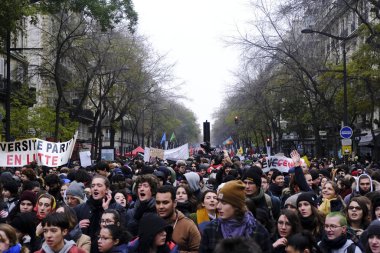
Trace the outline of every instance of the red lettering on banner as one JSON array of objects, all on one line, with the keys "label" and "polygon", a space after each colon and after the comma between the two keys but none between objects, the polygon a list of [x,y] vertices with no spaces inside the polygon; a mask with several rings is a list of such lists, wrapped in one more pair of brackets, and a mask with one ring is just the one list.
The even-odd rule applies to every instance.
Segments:
[{"label": "red lettering on banner", "polygon": [[53,156],[52,159],[52,166],[58,166],[58,156]]},{"label": "red lettering on banner", "polygon": [[13,155],[7,155],[7,166],[12,166],[13,164]]},{"label": "red lettering on banner", "polygon": [[21,164],[22,162],[21,155],[14,155],[14,165],[23,165]]}]

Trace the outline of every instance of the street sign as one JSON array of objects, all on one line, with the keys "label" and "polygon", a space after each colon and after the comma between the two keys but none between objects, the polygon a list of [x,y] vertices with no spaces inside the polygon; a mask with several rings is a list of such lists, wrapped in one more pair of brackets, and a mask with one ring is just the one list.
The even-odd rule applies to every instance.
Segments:
[{"label": "street sign", "polygon": [[340,135],[343,139],[347,139],[351,138],[352,134],[353,134],[353,130],[348,126],[343,126],[340,131]]},{"label": "street sign", "polygon": [[327,136],[327,131],[319,131],[319,135],[322,136]]},{"label": "street sign", "polygon": [[352,147],[350,146],[342,146],[342,154],[345,155],[351,155],[352,153]]},{"label": "street sign", "polygon": [[341,140],[342,146],[351,146],[352,144],[352,139],[343,139]]}]

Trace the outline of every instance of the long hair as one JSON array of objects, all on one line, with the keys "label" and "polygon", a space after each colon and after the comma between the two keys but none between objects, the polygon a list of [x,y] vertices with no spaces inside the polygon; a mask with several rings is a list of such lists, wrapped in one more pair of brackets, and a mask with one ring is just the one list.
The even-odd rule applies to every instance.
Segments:
[{"label": "long hair", "polygon": [[356,196],[358,197],[353,197],[349,202],[349,203],[345,209],[345,213],[347,218],[348,223],[351,227],[351,220],[348,214],[348,212],[349,206],[351,202],[357,202],[360,207],[362,210],[362,215],[361,222],[360,224],[362,229],[366,229],[368,226],[370,222],[368,218],[369,216],[370,210],[368,209],[367,202],[368,198],[363,196]]},{"label": "long hair", "polygon": [[[283,215],[287,218],[289,222],[291,227],[291,231],[289,237],[294,234],[298,233],[302,231],[302,226],[299,218],[296,212],[292,210],[287,209],[283,209],[281,212],[279,217],[281,217],[281,215]],[[276,223],[274,235],[277,236],[279,235],[278,230],[278,226]]]},{"label": "long hair", "polygon": [[[17,244],[18,242],[17,238],[16,231],[13,227],[7,224],[3,223],[1,223],[0,226],[0,231],[3,231],[8,238],[10,243],[10,246],[13,246]],[[1,235],[0,238],[0,240],[4,240],[4,238],[1,238]]]},{"label": "long hair", "polygon": [[[309,232],[311,232],[313,236],[318,237],[322,234],[323,230],[324,221],[325,217],[324,214],[319,211],[315,206],[311,205],[310,204],[312,213],[311,215],[313,218],[313,222],[312,220],[313,225],[313,229]],[[301,225],[302,224],[302,220],[303,218],[298,210],[298,215],[301,221]]]}]

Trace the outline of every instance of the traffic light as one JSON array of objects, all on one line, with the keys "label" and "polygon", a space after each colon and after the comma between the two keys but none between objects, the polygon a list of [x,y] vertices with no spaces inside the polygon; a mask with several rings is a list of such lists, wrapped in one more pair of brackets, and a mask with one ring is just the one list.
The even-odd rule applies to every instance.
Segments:
[{"label": "traffic light", "polygon": [[235,116],[234,121],[235,121],[235,125],[237,125],[239,123],[239,119],[238,116]]}]

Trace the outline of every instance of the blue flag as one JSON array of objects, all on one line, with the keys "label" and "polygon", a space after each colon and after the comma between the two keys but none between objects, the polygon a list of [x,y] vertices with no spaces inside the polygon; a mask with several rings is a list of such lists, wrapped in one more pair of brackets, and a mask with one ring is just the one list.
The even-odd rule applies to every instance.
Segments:
[{"label": "blue flag", "polygon": [[166,134],[164,131],[162,138],[160,142],[160,144],[161,146],[164,142],[165,144],[166,138]]}]

